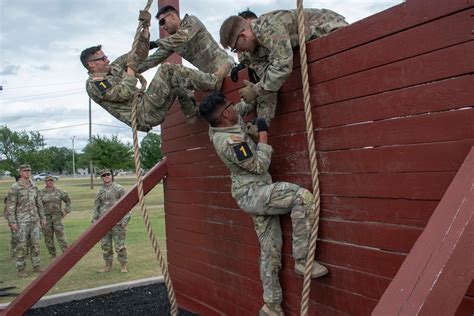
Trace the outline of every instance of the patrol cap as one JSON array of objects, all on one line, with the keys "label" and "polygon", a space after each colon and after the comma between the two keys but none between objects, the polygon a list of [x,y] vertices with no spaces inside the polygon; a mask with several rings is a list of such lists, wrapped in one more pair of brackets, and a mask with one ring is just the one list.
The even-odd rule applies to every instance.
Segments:
[{"label": "patrol cap", "polygon": [[102,176],[102,175],[107,173],[111,174],[111,170],[109,169],[102,169],[99,171],[99,175]]},{"label": "patrol cap", "polygon": [[50,176],[46,176],[45,179],[45,181],[51,180],[55,181],[55,178],[54,177],[49,175]]},{"label": "patrol cap", "polygon": [[22,164],[21,166],[20,164],[19,170],[22,171],[27,170],[31,171],[31,166],[28,164]]},{"label": "patrol cap", "polygon": [[221,45],[225,48],[234,48],[233,46],[236,42],[239,34],[245,29],[245,19],[239,16],[234,15],[226,19],[221,26],[220,31],[220,41]]}]

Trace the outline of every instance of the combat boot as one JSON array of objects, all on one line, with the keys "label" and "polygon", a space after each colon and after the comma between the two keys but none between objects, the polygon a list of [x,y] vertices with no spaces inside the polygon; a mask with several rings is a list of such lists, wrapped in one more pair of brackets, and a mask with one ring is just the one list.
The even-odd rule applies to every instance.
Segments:
[{"label": "combat boot", "polygon": [[[327,274],[328,273],[328,269],[326,267],[319,263],[315,260],[313,263],[311,278],[318,278]],[[295,273],[299,275],[304,276],[305,266],[305,260],[297,260],[295,264]]]},{"label": "combat boot", "polygon": [[26,270],[24,267],[23,269],[19,269],[17,273],[17,276],[20,278],[24,278],[28,277],[28,273],[27,275]]},{"label": "combat boot", "polygon": [[40,273],[44,271],[43,267],[42,269],[41,266],[38,265],[38,266],[33,267],[33,271],[37,273]]},{"label": "combat boot", "polygon": [[112,261],[106,261],[106,264],[104,268],[97,270],[97,272],[102,273],[110,272],[112,269]]},{"label": "combat boot", "polygon": [[121,273],[126,273],[128,272],[127,267],[127,263],[125,262],[121,262],[120,265],[120,269]]},{"label": "combat boot", "polygon": [[259,316],[283,316],[285,315],[282,309],[281,308],[280,304],[274,303],[275,304],[269,303],[265,303],[262,307],[259,312]]}]

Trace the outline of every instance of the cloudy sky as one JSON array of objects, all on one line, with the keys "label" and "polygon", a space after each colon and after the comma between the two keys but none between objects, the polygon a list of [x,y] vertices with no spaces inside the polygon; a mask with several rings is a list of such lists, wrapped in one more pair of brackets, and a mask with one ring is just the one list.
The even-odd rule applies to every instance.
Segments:
[{"label": "cloudy sky", "polygon": [[[88,98],[85,88],[86,72],[79,60],[80,52],[86,47],[102,44],[105,52],[111,61],[130,49],[137,23],[137,13],[146,5],[146,0],[44,0],[40,1],[22,0],[0,0],[0,85],[2,89],[0,93],[0,124],[16,131],[38,131],[44,136],[47,146],[72,147],[72,138],[75,137],[75,149],[80,150],[87,144],[89,132]],[[278,9],[296,8],[296,0],[182,0],[180,4],[181,15],[188,13],[199,17],[217,41],[219,27],[225,18],[249,7],[255,13],[260,14]],[[304,7],[325,8],[331,9],[345,16],[348,22],[352,23],[398,4],[403,0],[313,0],[304,2]],[[111,116],[92,101],[92,135],[108,136],[117,135],[122,139],[131,142],[131,129]],[[152,19],[151,38],[158,38],[157,20]],[[157,10],[157,1],[154,1],[151,10],[153,17]],[[150,69],[145,75],[149,81],[155,71]],[[152,131],[159,132],[159,127],[155,127]]]}]

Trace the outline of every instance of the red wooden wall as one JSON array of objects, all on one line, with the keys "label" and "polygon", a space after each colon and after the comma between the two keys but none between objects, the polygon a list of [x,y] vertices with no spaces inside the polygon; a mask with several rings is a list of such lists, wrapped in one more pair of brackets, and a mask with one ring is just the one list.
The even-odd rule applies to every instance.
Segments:
[{"label": "red wooden wall", "polygon": [[[370,314],[416,240],[474,142],[474,57],[473,24],[474,6],[472,0],[408,0],[403,3],[308,44],[308,53],[314,121],[320,173],[322,206],[317,258],[330,268],[330,275],[312,282],[310,315],[366,315]],[[168,159],[168,176],[165,183],[165,199],[168,258],[179,305],[189,310],[207,315],[255,315],[262,304],[258,266],[259,246],[250,218],[237,207],[230,194],[229,172],[219,160],[208,139],[206,123],[202,120],[192,127],[187,125],[180,110],[175,104],[162,127],[163,147]],[[270,143],[275,150],[271,170],[274,180],[291,181],[311,189],[298,58],[295,58],[295,69],[280,93],[277,115],[270,128]],[[284,240],[283,269],[280,275],[284,291],[284,309],[288,315],[298,315],[302,279],[294,274],[291,253],[291,229],[289,216],[283,216]],[[458,315],[472,315],[474,311],[474,285],[471,284],[458,310]],[[223,90],[233,102],[238,101],[237,90],[243,85],[226,79]]]}]

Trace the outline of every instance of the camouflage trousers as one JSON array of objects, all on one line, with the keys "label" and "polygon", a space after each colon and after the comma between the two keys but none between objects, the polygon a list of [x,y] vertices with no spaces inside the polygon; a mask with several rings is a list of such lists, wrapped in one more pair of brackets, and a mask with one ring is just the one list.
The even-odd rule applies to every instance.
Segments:
[{"label": "camouflage trousers", "polygon": [[103,259],[107,262],[113,262],[113,246],[114,248],[119,262],[123,263],[127,263],[128,259],[127,254],[127,250],[125,244],[125,240],[127,228],[122,227],[119,225],[115,225],[101,240],[101,248],[103,252]]},{"label": "camouflage trousers", "polygon": [[163,122],[168,111],[176,99],[178,99],[181,109],[186,119],[192,118],[198,115],[199,111],[194,96],[193,90],[206,91],[214,91],[219,78],[216,75],[202,72],[197,70],[185,67],[181,65],[164,63],[158,69],[148,88],[140,100],[138,115],[139,124],[150,128],[159,125]]},{"label": "camouflage trousers", "polygon": [[52,217],[46,216],[46,225],[43,229],[43,233],[45,238],[45,244],[47,248],[50,255],[56,255],[56,250],[54,237],[55,235],[60,247],[61,251],[63,252],[67,249],[68,245],[65,234],[64,230],[64,226],[63,222],[62,217]]},{"label": "camouflage trousers", "polygon": [[15,259],[16,257],[17,250],[17,246],[19,242],[19,238],[18,234],[16,230],[11,229],[10,251],[10,255],[11,259]]},{"label": "camouflage trousers", "polygon": [[263,298],[266,303],[281,303],[282,299],[282,292],[278,275],[281,268],[281,260],[282,234],[278,215],[290,213],[292,224],[292,240],[293,256],[295,260],[306,259],[310,237],[311,223],[314,213],[313,196],[309,191],[295,184],[284,182],[277,182],[269,185],[254,185],[247,192],[236,199],[237,203],[243,210],[251,215],[253,220],[255,229],[260,243],[260,272],[263,288]]},{"label": "camouflage trousers", "polygon": [[31,258],[32,266],[36,267],[40,265],[40,227],[39,222],[27,222],[23,223],[18,223],[18,228],[17,233],[18,237],[18,241],[16,257],[16,266],[18,270],[24,269],[26,266],[26,258],[30,250],[31,254]]}]

